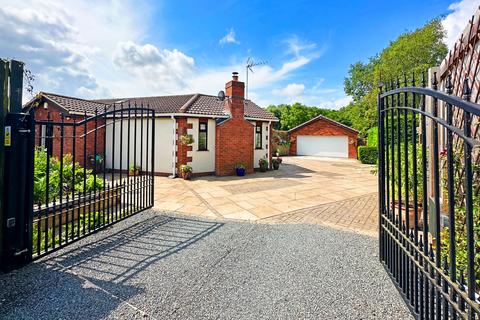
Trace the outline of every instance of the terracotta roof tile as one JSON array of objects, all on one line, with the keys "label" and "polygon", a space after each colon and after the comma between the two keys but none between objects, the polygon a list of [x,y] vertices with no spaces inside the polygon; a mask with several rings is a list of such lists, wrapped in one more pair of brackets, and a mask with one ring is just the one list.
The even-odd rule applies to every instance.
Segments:
[{"label": "terracotta roof tile", "polygon": [[94,114],[96,109],[101,112],[106,108],[108,108],[108,104],[103,103],[94,101],[76,98],[50,93],[42,93],[43,96],[69,112],[77,113],[81,113]]},{"label": "terracotta roof tile", "polygon": [[[215,96],[200,94],[193,94],[166,96],[140,97],[126,98],[91,100],[87,100],[48,93],[41,93],[45,98],[52,101],[69,112],[93,114],[97,108],[101,111],[106,107],[110,106],[115,103],[116,105],[123,103],[123,107],[136,105],[151,108],[155,110],[156,114],[163,114],[182,113],[189,114],[206,115],[214,117],[228,117],[228,114],[224,107],[224,103],[218,100]],[[268,112],[251,101],[246,99],[245,104],[245,116],[248,118],[279,121],[273,114]]]}]

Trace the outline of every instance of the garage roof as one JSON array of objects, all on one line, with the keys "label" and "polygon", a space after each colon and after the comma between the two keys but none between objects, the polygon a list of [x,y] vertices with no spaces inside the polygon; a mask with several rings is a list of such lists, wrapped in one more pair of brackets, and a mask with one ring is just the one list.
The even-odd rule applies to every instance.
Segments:
[{"label": "garage roof", "polygon": [[289,133],[293,132],[310,124],[320,120],[324,120],[331,123],[332,124],[354,133],[358,135],[359,131],[352,128],[343,124],[326,117],[322,115],[320,115],[307,121],[293,128],[288,131]]}]

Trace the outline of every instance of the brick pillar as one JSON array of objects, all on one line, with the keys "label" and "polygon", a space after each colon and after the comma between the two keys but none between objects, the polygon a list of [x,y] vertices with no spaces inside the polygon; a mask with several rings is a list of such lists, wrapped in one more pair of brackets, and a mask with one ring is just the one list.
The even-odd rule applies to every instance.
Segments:
[{"label": "brick pillar", "polygon": [[270,169],[272,169],[272,143],[273,141],[272,136],[272,125],[273,124],[269,123],[268,140],[268,157],[269,161]]},{"label": "brick pillar", "polygon": [[[177,161],[176,165],[177,169],[182,165],[186,165],[190,162],[192,162],[192,161],[191,157],[188,157],[188,151],[192,151],[192,146],[181,143],[179,139],[178,138],[176,142],[177,146]],[[184,118],[178,118],[176,119],[177,127],[177,134],[179,138],[182,135],[187,133],[187,130],[189,126],[187,123],[187,118],[183,117]]]}]

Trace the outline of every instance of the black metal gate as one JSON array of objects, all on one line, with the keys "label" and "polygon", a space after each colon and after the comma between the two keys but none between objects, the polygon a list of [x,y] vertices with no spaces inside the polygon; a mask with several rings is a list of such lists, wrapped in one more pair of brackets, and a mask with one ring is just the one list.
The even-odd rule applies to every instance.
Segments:
[{"label": "black metal gate", "polygon": [[7,125],[11,128],[13,145],[6,156],[6,171],[11,175],[5,179],[16,192],[5,199],[7,210],[17,214],[11,222],[16,226],[8,240],[12,245],[11,252],[7,256],[5,270],[20,266],[123,219],[153,206],[154,198],[154,147],[155,127],[154,110],[147,108],[121,104],[104,106],[101,110],[96,109],[84,114],[64,114],[57,112],[45,112],[42,118],[40,112],[31,111],[25,114],[11,114],[7,120]]},{"label": "black metal gate", "polygon": [[386,92],[380,92],[378,102],[379,150],[379,216],[380,258],[414,313],[419,319],[478,319],[480,315],[479,297],[480,287],[480,181],[479,125],[480,106],[470,102],[470,91],[468,79],[463,83],[463,100],[451,95],[453,89],[449,77],[442,86],[446,93],[438,91],[438,83],[435,73],[432,78],[432,88],[426,88],[424,75],[421,88],[415,85],[415,76],[410,85],[405,77],[402,86],[398,80],[387,85]]}]

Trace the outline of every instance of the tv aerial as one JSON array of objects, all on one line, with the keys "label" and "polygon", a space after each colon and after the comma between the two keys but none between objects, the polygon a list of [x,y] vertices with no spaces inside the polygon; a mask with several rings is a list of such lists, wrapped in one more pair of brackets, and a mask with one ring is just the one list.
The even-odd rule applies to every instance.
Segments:
[{"label": "tv aerial", "polygon": [[247,60],[246,65],[246,99],[248,99],[248,77],[249,71],[253,73],[254,73],[253,68],[254,67],[262,65],[266,65],[268,62],[265,60],[256,62],[252,59],[254,58],[249,57]]}]

